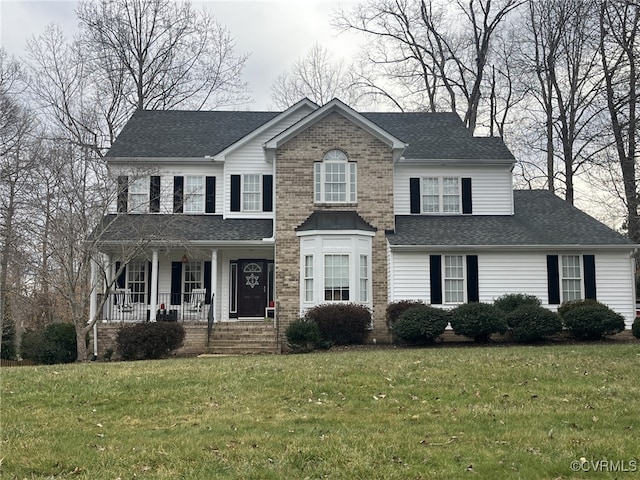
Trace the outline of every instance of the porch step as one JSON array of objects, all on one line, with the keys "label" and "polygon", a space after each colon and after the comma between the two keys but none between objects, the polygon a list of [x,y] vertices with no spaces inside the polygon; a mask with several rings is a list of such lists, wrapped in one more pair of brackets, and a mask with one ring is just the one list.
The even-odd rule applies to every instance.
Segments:
[{"label": "porch step", "polygon": [[214,324],[213,330],[210,339],[207,353],[214,354],[242,354],[279,353],[280,351],[277,341],[277,333],[272,323],[256,322],[218,323]]}]

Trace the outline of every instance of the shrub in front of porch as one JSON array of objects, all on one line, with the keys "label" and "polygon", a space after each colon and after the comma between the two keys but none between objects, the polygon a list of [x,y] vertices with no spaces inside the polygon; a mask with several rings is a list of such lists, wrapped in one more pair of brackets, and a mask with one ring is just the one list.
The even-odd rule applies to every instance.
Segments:
[{"label": "shrub in front of porch", "polygon": [[135,360],[156,359],[163,358],[168,356],[182,345],[185,337],[185,331],[182,325],[178,323],[166,322],[153,322],[151,323],[141,323],[123,326],[117,333],[116,342],[117,350],[122,360]]},{"label": "shrub in front of porch", "polygon": [[360,344],[363,343],[368,330],[371,325],[371,312],[367,307],[359,304],[349,303],[348,304],[338,303],[333,304],[329,303],[316,306],[310,309],[306,313],[305,318],[317,324],[323,341],[330,345]]},{"label": "shrub in front of porch", "polygon": [[320,347],[322,343],[320,332],[316,323],[307,319],[301,318],[291,323],[287,328],[285,332],[288,346],[296,353],[303,353],[312,351]]},{"label": "shrub in front of porch", "polygon": [[403,342],[411,344],[423,344],[431,342],[444,333],[449,321],[449,313],[445,310],[422,304],[404,311],[395,323],[393,329],[394,337]]}]

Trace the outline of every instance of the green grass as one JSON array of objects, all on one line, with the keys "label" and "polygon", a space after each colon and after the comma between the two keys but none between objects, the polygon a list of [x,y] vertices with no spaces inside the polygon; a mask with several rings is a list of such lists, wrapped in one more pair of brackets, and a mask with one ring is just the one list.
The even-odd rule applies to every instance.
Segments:
[{"label": "green grass", "polygon": [[501,479],[633,478],[637,472],[571,472],[573,460],[626,462],[618,468],[640,466],[640,388],[637,380],[640,351],[637,344],[613,345],[600,344],[529,347],[464,347],[366,350],[281,356],[248,356],[11,368],[2,369],[1,437],[2,479],[70,478],[87,479],[293,479],[314,478],[351,479],[441,479],[474,478]]}]

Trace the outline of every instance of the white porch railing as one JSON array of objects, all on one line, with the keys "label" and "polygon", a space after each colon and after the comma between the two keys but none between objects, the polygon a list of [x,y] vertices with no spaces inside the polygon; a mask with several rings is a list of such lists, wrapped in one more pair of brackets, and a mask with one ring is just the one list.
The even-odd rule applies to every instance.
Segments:
[{"label": "white porch railing", "polygon": [[[204,289],[195,289],[190,293],[177,294],[165,293],[159,293],[156,307],[156,321],[201,322],[207,322],[210,304],[206,303],[206,293]],[[144,322],[150,320],[152,307],[148,302],[148,294],[132,292],[127,289],[118,289],[107,294],[107,298],[102,309],[102,320],[108,322]]]}]

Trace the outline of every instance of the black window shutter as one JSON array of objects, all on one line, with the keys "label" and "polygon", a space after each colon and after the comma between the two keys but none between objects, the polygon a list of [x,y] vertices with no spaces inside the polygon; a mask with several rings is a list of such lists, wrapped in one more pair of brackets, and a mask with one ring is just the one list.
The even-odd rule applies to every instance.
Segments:
[{"label": "black window shutter", "polygon": [[594,255],[583,255],[584,276],[585,296],[586,299],[596,299],[596,282],[595,259]]},{"label": "black window shutter", "polygon": [[206,176],[206,188],[205,209],[205,213],[215,213],[216,209],[215,208],[216,184],[216,177],[212,176]]},{"label": "black window shutter", "polygon": [[420,203],[420,178],[410,178],[410,214],[418,214],[421,212]]},{"label": "black window shutter", "polygon": [[149,261],[147,266],[148,266],[146,274],[147,276],[147,302],[150,306],[151,302],[151,290],[152,283],[151,279],[152,277],[151,273],[152,267],[152,262]]},{"label": "black window shutter", "polygon": [[174,213],[183,213],[183,203],[184,181],[184,176],[174,176],[173,201],[173,209]]},{"label": "black window shutter", "polygon": [[273,175],[263,175],[263,212],[273,212]]},{"label": "black window shutter", "polygon": [[442,288],[441,255],[430,255],[430,304],[442,304]]},{"label": "black window shutter", "polygon": [[560,287],[559,270],[558,255],[547,255],[547,272],[548,294],[548,300],[550,305],[560,305]]},{"label": "black window shutter", "polygon": [[150,202],[149,209],[150,213],[160,213],[160,176],[150,176]]},{"label": "black window shutter", "polygon": [[467,279],[467,302],[479,302],[479,294],[478,271],[478,255],[466,255]]},{"label": "black window shutter", "polygon": [[461,178],[462,194],[462,214],[472,214],[472,178]]},{"label": "black window shutter", "polygon": [[211,293],[212,289],[211,280],[212,261],[204,261],[204,269],[203,273],[204,277],[204,287],[206,291],[205,298],[205,304],[211,304]]},{"label": "black window shutter", "polygon": [[[116,288],[126,288],[126,266],[118,276],[116,280]],[[120,262],[115,262],[115,273],[116,273],[120,270],[122,263]]]},{"label": "black window shutter", "polygon": [[182,273],[182,262],[172,262],[171,267],[171,305],[181,305]]},{"label": "black window shutter", "polygon": [[118,192],[117,201],[117,213],[127,213],[128,205],[128,176],[118,176],[117,183]]},{"label": "black window shutter", "polygon": [[231,191],[230,210],[238,213],[241,209],[241,175],[231,175]]}]

